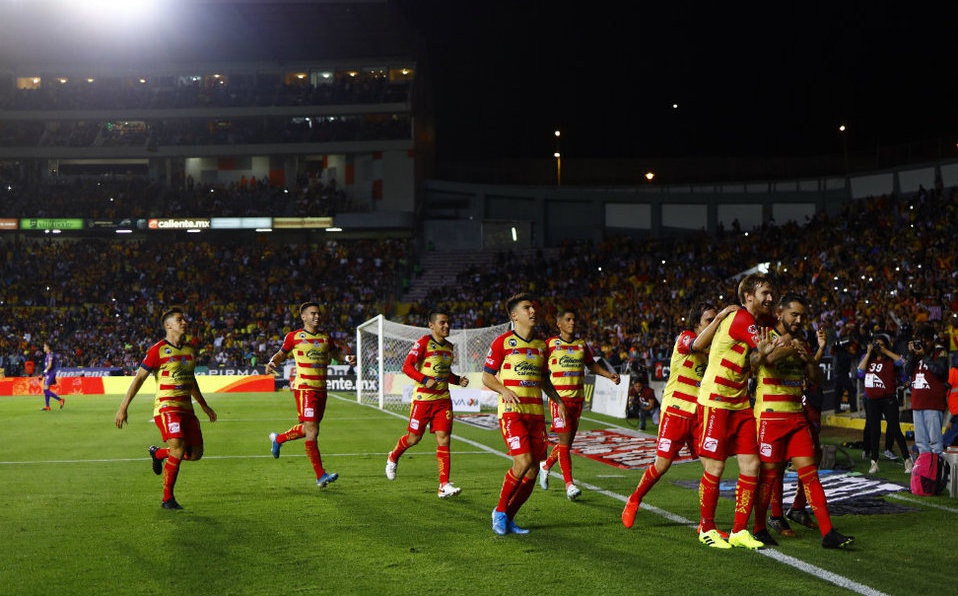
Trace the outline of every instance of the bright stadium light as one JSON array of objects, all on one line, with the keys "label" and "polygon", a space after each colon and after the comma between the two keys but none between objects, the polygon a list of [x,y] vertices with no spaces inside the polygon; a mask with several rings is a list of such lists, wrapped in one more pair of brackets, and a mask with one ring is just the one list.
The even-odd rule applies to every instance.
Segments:
[{"label": "bright stadium light", "polygon": [[123,23],[123,27],[127,32],[132,27],[136,27],[153,23],[160,13],[159,9],[161,4],[170,4],[169,0],[165,2],[161,0],[87,0],[83,2],[77,2],[73,0],[56,0],[60,13],[72,15],[72,18],[89,32],[114,30],[116,23]]}]

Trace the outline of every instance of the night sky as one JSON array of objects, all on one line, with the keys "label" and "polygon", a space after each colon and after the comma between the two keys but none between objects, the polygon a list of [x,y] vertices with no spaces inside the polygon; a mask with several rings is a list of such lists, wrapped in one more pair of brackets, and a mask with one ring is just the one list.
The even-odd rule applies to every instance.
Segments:
[{"label": "night sky", "polygon": [[554,149],[553,129],[562,129],[562,155],[572,157],[778,156],[835,154],[843,151],[838,126],[846,123],[849,150],[941,137],[951,147],[958,139],[958,24],[951,9],[919,7],[901,2],[821,2],[765,3],[760,11],[746,11],[741,3],[641,2],[466,2],[442,0],[400,0],[398,4],[427,41],[434,80],[437,115],[437,146],[441,159],[487,158],[494,153],[504,157],[531,158],[551,156]]},{"label": "night sky", "polygon": [[[958,155],[958,11],[954,2],[927,3],[847,0],[776,2],[601,1],[583,2],[532,0],[388,0],[387,7],[401,12],[425,40],[434,88],[437,152],[440,161],[498,158],[550,158],[555,149],[554,129],[562,130],[561,153],[569,158],[643,158],[697,156],[815,156],[852,151],[939,139],[950,155]],[[65,61],[83,53],[91,63],[121,60],[246,59],[249,52],[274,60],[291,60],[304,53],[319,53],[333,60],[362,50],[371,56],[383,56],[394,29],[377,36],[337,35],[343,29],[322,10],[343,5],[319,0],[161,0],[158,15],[136,21],[133,1],[97,14],[87,3],[13,0],[0,3],[0,56],[17,62],[40,58],[27,45]],[[358,14],[383,7],[358,1],[344,8]],[[844,138],[837,130],[843,122],[849,128]]]}]

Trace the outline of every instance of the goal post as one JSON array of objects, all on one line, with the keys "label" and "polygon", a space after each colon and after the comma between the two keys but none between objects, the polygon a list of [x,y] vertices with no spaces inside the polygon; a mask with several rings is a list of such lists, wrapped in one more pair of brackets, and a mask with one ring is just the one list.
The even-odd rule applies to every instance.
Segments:
[{"label": "goal post", "polygon": [[[407,412],[414,382],[402,372],[402,366],[413,344],[423,336],[430,333],[429,327],[417,327],[389,321],[381,314],[357,326],[356,337],[356,373],[357,402],[399,412]],[[471,388],[480,388],[484,360],[493,339],[510,329],[509,322],[494,326],[474,329],[451,329],[448,339],[455,347],[452,369],[459,376],[468,376]]]}]

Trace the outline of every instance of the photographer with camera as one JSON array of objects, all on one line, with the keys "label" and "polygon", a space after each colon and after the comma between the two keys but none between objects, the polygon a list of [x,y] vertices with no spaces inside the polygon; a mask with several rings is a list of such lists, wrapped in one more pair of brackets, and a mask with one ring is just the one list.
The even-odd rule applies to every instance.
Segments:
[{"label": "photographer with camera", "polygon": [[[900,371],[904,365],[904,358],[890,350],[891,342],[890,337],[882,332],[874,336],[858,366],[857,377],[864,380],[864,406],[866,414],[866,426],[865,449],[871,460],[869,473],[873,474],[878,472],[879,449],[882,417],[886,420],[886,444],[897,442],[905,463],[905,473],[910,472],[914,462],[910,457],[906,441],[900,427],[900,415],[897,397],[897,388]],[[888,449],[886,455],[893,459],[894,454]]]},{"label": "photographer with camera", "polygon": [[919,454],[929,452],[939,454],[943,453],[942,433],[948,388],[947,381],[948,372],[947,355],[944,346],[936,345],[936,333],[931,324],[923,323],[917,327],[914,338],[908,345],[909,354],[905,367],[906,374],[911,380],[911,403],[915,432],[915,444]]}]

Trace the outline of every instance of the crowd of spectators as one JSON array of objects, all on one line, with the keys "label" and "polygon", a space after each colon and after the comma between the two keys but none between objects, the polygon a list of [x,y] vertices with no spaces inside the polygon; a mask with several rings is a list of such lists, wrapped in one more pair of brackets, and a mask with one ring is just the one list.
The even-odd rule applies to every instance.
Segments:
[{"label": "crowd of spectators", "polygon": [[287,189],[271,184],[267,177],[243,176],[238,180],[227,184],[198,184],[190,176],[171,187],[153,182],[146,176],[129,175],[107,176],[65,176],[51,179],[41,184],[25,184],[14,172],[7,176],[0,170],[0,217],[21,218],[47,217],[120,220],[125,218],[190,217],[206,216],[237,217],[275,216],[280,217],[319,217],[366,210],[363,205],[354,200],[331,178],[324,181],[321,177],[304,175]]},{"label": "crowd of spectators", "polygon": [[251,242],[100,240],[0,240],[0,260],[3,272],[0,312],[0,366],[11,376],[22,373],[26,361],[42,359],[42,342],[51,341],[66,367],[118,367],[133,372],[148,347],[162,336],[158,320],[160,313],[174,304],[183,306],[192,320],[192,331],[201,342],[199,366],[245,369],[262,363],[277,350],[286,332],[299,326],[298,304],[316,298],[323,303],[325,322],[335,341],[349,352],[358,324],[379,313],[390,313],[398,299],[408,264],[401,256],[407,252],[405,240],[374,240],[328,241],[316,244],[289,244],[260,234]]},{"label": "crowd of spectators", "polygon": [[293,84],[283,84],[277,76],[253,79],[245,76],[196,77],[174,81],[170,76],[157,79],[116,79],[102,78],[91,81],[84,79],[70,80],[63,84],[56,80],[44,82],[43,86],[30,89],[17,89],[15,93],[0,99],[0,110],[48,110],[53,111],[82,110],[193,109],[200,108],[267,107],[391,103],[407,101],[412,80],[388,81],[384,73],[372,73],[340,74],[316,85],[298,81]]},{"label": "crowd of spectators", "polygon": [[412,121],[410,115],[401,113],[350,115],[315,115],[307,112],[297,117],[267,117],[216,119],[202,118],[123,121],[107,120],[77,120],[14,121],[6,122],[0,131],[0,145],[7,147],[135,147],[155,151],[164,146],[242,145],[400,140],[412,138]]},{"label": "crowd of spectators", "polygon": [[583,316],[585,337],[614,365],[624,370],[667,359],[690,304],[705,298],[721,306],[734,302],[738,275],[764,262],[783,290],[794,290],[810,298],[815,327],[824,326],[833,346],[846,339],[864,345],[876,331],[888,333],[897,343],[908,340],[914,324],[929,320],[944,334],[958,322],[958,265],[952,237],[958,223],[958,191],[938,187],[905,197],[886,196],[848,202],[836,216],[819,213],[804,223],[767,224],[752,231],[733,230],[712,238],[703,233],[671,239],[610,238],[596,245],[570,242],[558,248],[530,253],[502,252],[491,270],[469,269],[416,305],[400,304],[403,282],[413,269],[411,240],[350,240],[314,245],[288,245],[266,235],[249,244],[203,242],[81,241],[4,242],[0,350],[8,362],[36,349],[46,337],[54,339],[70,364],[135,366],[147,343],[156,337],[156,314],[172,304],[183,304],[195,317],[207,365],[239,366],[259,361],[275,351],[284,331],[298,324],[294,305],[310,297],[324,302],[331,328],[350,351],[356,325],[379,313],[403,323],[424,327],[426,310],[434,303],[449,307],[455,327],[482,327],[504,322],[503,300],[518,290],[530,290],[542,298],[547,313],[560,304],[576,306]]},{"label": "crowd of spectators", "polygon": [[[586,317],[588,338],[614,366],[648,366],[658,360],[667,360],[687,309],[694,301],[709,300],[722,306],[736,301],[737,275],[765,262],[784,290],[792,290],[809,297],[817,326],[825,327],[832,345],[843,338],[864,346],[873,332],[887,332],[900,344],[909,338],[915,322],[932,321],[943,334],[958,323],[958,266],[952,233],[958,224],[958,190],[946,191],[939,186],[907,197],[881,196],[847,203],[836,217],[820,212],[807,222],[776,225],[772,221],[753,231],[722,232],[717,239],[701,234],[668,240],[611,238],[594,247],[588,243],[567,243],[557,250],[501,254],[494,270],[469,269],[458,276],[456,283],[434,290],[426,301],[451,304],[454,324],[466,327],[502,322],[501,302],[518,288],[530,289],[541,297],[551,311],[558,303],[575,305]],[[415,308],[412,316],[422,318]]]}]

